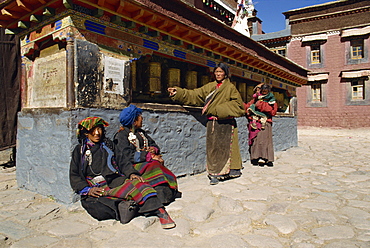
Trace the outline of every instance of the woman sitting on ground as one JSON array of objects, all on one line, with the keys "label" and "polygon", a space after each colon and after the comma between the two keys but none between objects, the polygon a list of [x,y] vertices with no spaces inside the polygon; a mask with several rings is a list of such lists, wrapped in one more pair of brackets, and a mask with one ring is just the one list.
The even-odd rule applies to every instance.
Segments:
[{"label": "woman sitting on ground", "polygon": [[133,201],[132,207],[137,209],[138,213],[146,215],[156,215],[159,217],[162,227],[166,229],[175,227],[175,224],[166,211],[157,196],[157,192],[147,183],[134,168],[129,166],[125,167],[116,165],[113,152],[114,148],[113,142],[105,137],[105,127],[110,125],[100,117],[89,117],[79,122],[77,134],[80,143],[74,148],[70,165],[70,183],[73,190],[81,196],[81,204],[93,218],[100,220],[111,219],[121,220],[122,223],[128,223],[134,216],[134,214],[127,219],[127,201]]},{"label": "woman sitting on ground", "polygon": [[176,196],[180,194],[177,190],[178,188],[176,176],[166,167],[164,166],[164,162],[160,153],[160,149],[153,139],[142,129],[142,123],[143,119],[142,114],[142,109],[138,108],[134,105],[131,105],[123,109],[119,116],[121,125],[122,125],[120,129],[114,136],[115,149],[116,158],[120,165],[124,165],[126,167],[131,167],[138,171],[143,178],[155,189],[162,204],[166,205],[173,201]]}]

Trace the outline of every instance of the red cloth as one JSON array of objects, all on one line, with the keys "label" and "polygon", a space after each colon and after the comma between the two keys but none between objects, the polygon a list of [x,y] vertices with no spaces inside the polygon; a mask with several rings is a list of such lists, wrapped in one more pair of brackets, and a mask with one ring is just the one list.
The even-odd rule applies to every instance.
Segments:
[{"label": "red cloth", "polygon": [[[244,103],[244,106],[246,114],[247,114],[247,110],[252,104],[255,104],[257,110],[266,114],[267,118],[268,118],[267,121],[268,122],[272,123],[272,116],[275,116],[277,112],[277,108],[278,108],[276,101],[273,105],[270,105],[268,102],[260,101],[253,99],[250,102],[246,103]],[[248,116],[246,117],[250,120],[252,119],[251,116],[246,115]]]}]

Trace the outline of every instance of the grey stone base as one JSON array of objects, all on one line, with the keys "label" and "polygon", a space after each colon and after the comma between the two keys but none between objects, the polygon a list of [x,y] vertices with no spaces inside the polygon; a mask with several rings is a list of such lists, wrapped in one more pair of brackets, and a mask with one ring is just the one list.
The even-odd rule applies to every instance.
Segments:
[{"label": "grey stone base", "polygon": [[[72,151],[78,142],[76,136],[76,128],[79,121],[89,116],[99,116],[106,120],[110,125],[107,129],[107,136],[112,138],[114,134],[120,127],[119,118],[120,110],[92,109],[65,110],[61,109],[27,109],[18,114],[17,152],[16,156],[17,168],[16,172],[18,185],[23,188],[54,198],[61,202],[72,203],[73,193],[69,184],[69,165]],[[182,112],[172,112],[143,110],[144,129],[149,131],[150,136],[154,139],[161,148],[166,165],[170,169],[178,176],[196,174],[205,171],[205,137],[206,133],[205,124],[206,120],[198,111]],[[297,121],[295,117],[274,117],[273,131],[274,147],[276,151],[284,150],[297,145]],[[247,122],[246,118],[238,118],[239,138],[241,153],[243,162],[249,161]]]}]

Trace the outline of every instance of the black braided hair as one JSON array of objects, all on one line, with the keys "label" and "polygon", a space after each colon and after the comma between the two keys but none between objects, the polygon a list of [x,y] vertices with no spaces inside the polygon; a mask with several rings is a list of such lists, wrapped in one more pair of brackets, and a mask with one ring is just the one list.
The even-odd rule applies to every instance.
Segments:
[{"label": "black braided hair", "polygon": [[260,89],[261,93],[263,89],[264,90],[268,90],[269,93],[271,91],[271,89],[270,85],[264,84],[263,84]]}]

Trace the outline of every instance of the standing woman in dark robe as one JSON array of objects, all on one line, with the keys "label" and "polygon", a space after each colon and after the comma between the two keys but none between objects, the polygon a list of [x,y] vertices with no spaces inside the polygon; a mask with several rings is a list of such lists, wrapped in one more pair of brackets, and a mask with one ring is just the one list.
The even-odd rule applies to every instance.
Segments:
[{"label": "standing woman in dark robe", "polygon": [[244,104],[239,92],[230,80],[229,69],[227,65],[223,63],[219,63],[214,69],[213,73],[215,80],[199,88],[192,90],[185,89],[177,87],[169,87],[168,91],[172,100],[181,104],[197,106],[203,107],[202,114],[206,115],[208,120],[207,125],[206,138],[207,170],[211,185],[217,184],[220,179],[240,177],[241,175],[242,163],[238,141],[238,129],[236,123],[235,117],[240,117],[244,115]]},{"label": "standing woman in dark robe", "polygon": [[70,183],[72,188],[77,194],[81,195],[81,204],[91,216],[98,220],[113,219],[119,220],[123,223],[129,222],[135,215],[126,220],[127,208],[121,206],[129,201],[133,202],[133,208],[137,208],[139,214],[148,215],[156,215],[159,217],[162,227],[166,229],[175,227],[175,224],[166,211],[157,196],[156,192],[140,175],[133,167],[125,167],[117,165],[114,158],[114,146],[113,142],[105,137],[105,127],[110,125],[99,117],[89,117],[79,122],[78,126],[77,135],[80,143],[74,148],[70,165]]},{"label": "standing woman in dark robe", "polygon": [[[278,106],[275,101],[272,105],[268,102],[261,100],[257,98],[253,98],[249,103],[245,103],[245,110],[248,121],[248,127],[249,135],[248,139],[250,158],[252,165],[262,165],[273,166],[274,158],[274,153],[272,133],[272,117],[276,115]],[[259,119],[256,123],[253,124],[257,125],[252,127],[253,121],[253,117],[248,114],[248,109],[253,105],[260,112],[266,115],[266,122],[264,127]],[[254,91],[266,89],[268,91],[270,90],[270,86],[265,84],[260,84],[256,86]]]},{"label": "standing woman in dark robe", "polygon": [[122,110],[119,117],[121,125],[120,130],[114,135],[115,150],[116,158],[120,165],[127,167],[132,167],[139,172],[146,182],[147,182],[157,191],[158,197],[163,204],[166,205],[173,201],[178,193],[177,177],[164,165],[164,161],[160,153],[160,148],[155,142],[142,128],[143,117],[142,116],[142,110],[131,104],[131,105]]}]

